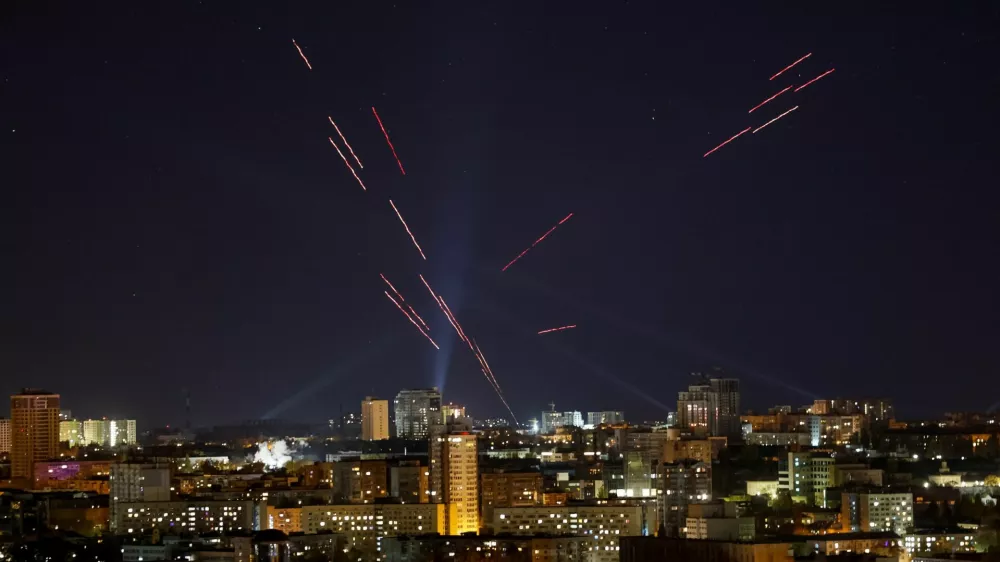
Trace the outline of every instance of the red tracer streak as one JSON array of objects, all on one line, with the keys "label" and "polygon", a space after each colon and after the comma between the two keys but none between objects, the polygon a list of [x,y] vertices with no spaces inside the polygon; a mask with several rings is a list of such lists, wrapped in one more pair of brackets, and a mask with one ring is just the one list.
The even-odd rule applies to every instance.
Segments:
[{"label": "red tracer streak", "polygon": [[366,188],[361,180],[338,147],[332,139],[332,137],[328,137],[328,139],[337,152],[343,160],[346,166],[348,167],[352,174],[364,190],[366,191]]},{"label": "red tracer streak", "polygon": [[770,101],[771,101],[780,95],[793,87],[793,85],[790,85],[777,93],[768,98],[747,112],[750,113],[759,108]]},{"label": "red tracer streak", "polygon": [[568,325],[565,326],[554,328],[543,330],[538,332],[539,335],[552,332],[575,328],[578,326],[574,325]]},{"label": "red tracer streak", "polygon": [[388,292],[389,291],[384,291],[384,293],[397,307],[413,324],[418,330],[423,335],[430,341],[435,348],[440,349],[438,345],[434,341],[408,313],[400,305]]},{"label": "red tracer streak", "polygon": [[802,57],[788,66],[783,69],[771,77],[770,80],[773,80],[782,74],[807,58],[811,56],[812,53],[808,53],[808,54]]},{"label": "red tracer streak", "polygon": [[569,213],[568,215],[551,228],[527,248],[505,266],[501,270],[505,271],[513,264],[520,259],[529,251],[543,240],[550,234],[560,225],[564,223],[572,217],[574,213]]},{"label": "red tracer streak", "polygon": [[346,139],[336,124],[332,119],[332,117],[328,116],[329,121],[334,127],[340,137],[345,144],[352,156],[356,161],[361,169],[363,169],[363,165],[358,158],[354,152],[351,146]]},{"label": "red tracer streak", "polygon": [[392,200],[389,200],[390,203],[404,227],[411,238],[412,241],[418,250],[423,259],[427,259],[407,224],[394,204]]},{"label": "red tracer streak", "polygon": [[397,155],[393,145],[386,130],[385,129],[375,108],[372,107],[373,114],[374,114],[378,122],[387,142],[400,169],[402,174],[405,175],[405,171]]},{"label": "red tracer streak", "polygon": [[734,140],[751,129],[750,126],[714,148],[703,155],[703,158],[706,157]]},{"label": "red tracer streak", "polygon": [[774,118],[769,121],[763,125],[754,130],[753,133],[755,133],[762,129],[781,118],[791,112],[798,109],[799,106],[795,106]]},{"label": "red tracer streak", "polygon": [[797,92],[802,89],[811,84],[831,73],[836,69],[831,69],[809,81],[795,89],[794,91]]},{"label": "red tracer streak", "polygon": [[312,70],[312,67],[309,61],[305,55],[303,51],[294,39],[292,39],[293,44],[296,48],[302,59],[303,59],[309,70]]}]

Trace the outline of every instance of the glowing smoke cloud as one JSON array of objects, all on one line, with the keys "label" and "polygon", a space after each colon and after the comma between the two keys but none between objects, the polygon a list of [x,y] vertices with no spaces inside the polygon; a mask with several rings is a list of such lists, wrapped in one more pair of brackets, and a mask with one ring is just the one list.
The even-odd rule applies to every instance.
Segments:
[{"label": "glowing smoke cloud", "polygon": [[282,468],[289,462],[293,460],[292,453],[296,452],[283,440],[258,443],[258,450],[254,453],[253,462],[264,464],[267,469],[274,470]]}]

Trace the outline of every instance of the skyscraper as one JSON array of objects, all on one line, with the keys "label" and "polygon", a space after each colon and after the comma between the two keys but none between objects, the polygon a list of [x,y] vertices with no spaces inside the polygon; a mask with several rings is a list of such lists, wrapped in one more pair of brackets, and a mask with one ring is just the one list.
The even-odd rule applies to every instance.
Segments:
[{"label": "skyscraper", "polygon": [[33,462],[48,460],[58,455],[60,395],[39,390],[25,389],[20,394],[11,395],[11,476],[15,479],[33,479]]},{"label": "skyscraper", "polygon": [[444,443],[443,465],[444,487],[444,500],[446,504],[447,531],[449,535],[458,535],[468,532],[478,532],[479,528],[478,502],[479,496],[478,457],[476,434],[465,432],[454,432],[446,435]]},{"label": "skyscraper", "polygon": [[739,380],[734,378],[713,378],[700,374],[695,374],[699,381],[689,386],[687,390],[678,393],[678,424],[700,435],[725,436],[739,436],[741,432],[740,419],[740,401]]},{"label": "skyscraper", "polygon": [[378,399],[370,396],[365,398],[362,404],[362,440],[372,441],[389,439],[388,401],[383,399]]},{"label": "skyscraper", "polygon": [[441,394],[437,388],[430,389],[409,389],[403,390],[398,393],[394,402],[394,408],[396,432],[397,437],[407,439],[425,439],[429,437],[429,429],[432,424],[439,423],[442,415],[441,410]]},{"label": "skyscraper", "polygon": [[689,385],[687,390],[678,393],[678,424],[683,428],[688,429],[698,435],[709,435],[715,424],[716,397],[707,381]]},{"label": "skyscraper", "polygon": [[712,435],[728,436],[733,437],[739,436],[741,432],[740,417],[740,397],[739,380],[734,378],[711,378],[709,381],[712,391],[715,395],[716,407],[716,427]]},{"label": "skyscraper", "polygon": [[11,453],[11,420],[7,418],[0,418],[0,453]]}]

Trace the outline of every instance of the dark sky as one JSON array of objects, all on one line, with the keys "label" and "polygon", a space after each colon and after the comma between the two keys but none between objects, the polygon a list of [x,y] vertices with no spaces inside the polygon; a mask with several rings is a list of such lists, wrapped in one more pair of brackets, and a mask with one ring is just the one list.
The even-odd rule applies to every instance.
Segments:
[{"label": "dark sky", "polygon": [[[366,392],[391,398],[400,388],[445,384],[445,398],[468,405],[477,417],[506,412],[416,275],[423,272],[480,345],[519,418],[532,417],[552,399],[560,409],[623,409],[631,419],[663,418],[691,371],[721,366],[742,379],[746,405],[805,404],[815,397],[892,395],[903,418],[988,407],[998,399],[998,141],[1000,121],[1000,3],[939,3],[927,14],[908,4],[677,2],[279,2],[171,2],[7,2],[0,26],[0,138],[2,143],[0,392],[38,385],[59,392],[78,416],[134,416],[143,425],[183,422],[183,388],[191,388],[195,425],[273,416],[317,421],[357,407]],[[382,271],[426,319],[442,351],[433,348],[383,295]],[[332,115],[365,165],[363,192],[328,142]],[[702,159],[705,152],[747,126],[758,126],[796,104],[797,112]],[[788,84],[800,84],[831,67],[836,72],[749,115],[747,110]],[[503,274],[500,268],[570,211],[574,217]],[[402,177],[369,108],[377,107],[408,174]],[[393,198],[429,257],[422,260],[387,203]],[[769,76],[810,51],[813,56],[772,82]],[[567,323],[578,329],[540,336],[535,332]],[[308,70],[291,43],[303,46],[315,70]]]}]

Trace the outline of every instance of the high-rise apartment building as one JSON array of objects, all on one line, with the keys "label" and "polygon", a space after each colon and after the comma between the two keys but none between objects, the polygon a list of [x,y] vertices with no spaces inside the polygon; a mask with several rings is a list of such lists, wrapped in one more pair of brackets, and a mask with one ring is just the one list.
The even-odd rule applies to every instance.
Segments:
[{"label": "high-rise apartment building", "polygon": [[389,427],[389,411],[388,400],[374,398],[369,396],[365,398],[362,404],[362,440],[370,441],[379,440],[385,440],[390,438]]},{"label": "high-rise apartment building", "polygon": [[11,420],[7,418],[0,418],[0,453],[11,453]]},{"label": "high-rise apartment building", "polygon": [[621,424],[625,422],[623,411],[599,411],[595,412],[587,412],[587,424],[595,426],[603,424]]},{"label": "high-rise apartment building", "polygon": [[47,460],[56,457],[58,453],[60,399],[59,395],[38,390],[26,389],[19,394],[11,395],[11,475],[13,479],[32,479],[34,473],[33,468],[34,462]]},{"label": "high-rise apartment building", "polygon": [[477,435],[469,432],[453,432],[445,436],[443,457],[444,499],[446,506],[446,527],[449,535],[458,535],[468,532],[479,532],[479,514],[478,510],[479,488]]},{"label": "high-rise apartment building", "polygon": [[[81,443],[87,445],[94,445],[112,447],[134,445],[137,441],[136,420],[112,420],[102,419],[100,420],[83,420],[82,425],[82,434]],[[60,429],[62,434],[63,424],[71,423],[76,420],[71,420],[66,422],[61,422]]]},{"label": "high-rise apartment building", "polygon": [[125,514],[139,511],[128,509],[127,504],[134,502],[166,502],[170,500],[171,474],[169,465],[161,464],[126,463],[111,463],[110,470],[110,523],[112,532],[126,532],[126,528],[118,528],[119,523],[129,518]]},{"label": "high-rise apartment building", "polygon": [[429,389],[409,389],[403,390],[398,393],[394,402],[394,408],[396,432],[397,437],[407,439],[425,439],[429,437],[429,429],[431,425],[439,423],[442,415],[441,392],[436,388]]},{"label": "high-rise apartment building", "polygon": [[712,435],[718,435],[732,437],[736,437],[741,434],[740,413],[740,389],[739,380],[734,378],[711,378],[709,382],[712,390],[716,397],[716,427]]},{"label": "high-rise apartment building", "polygon": [[70,419],[59,421],[59,441],[67,443],[69,447],[74,447],[83,444],[83,425],[79,420]]},{"label": "high-rise apartment building", "polygon": [[697,375],[700,379],[697,383],[690,385],[687,390],[678,393],[678,423],[681,427],[689,429],[698,435],[729,436],[735,437],[741,434],[739,380],[732,378],[710,378],[704,375]]},{"label": "high-rise apartment building", "polygon": [[659,474],[662,479],[662,489],[657,498],[661,521],[667,536],[680,538],[688,516],[688,506],[693,503],[704,502],[712,499],[712,487],[711,464],[699,462],[683,461],[676,463],[659,465]]}]

